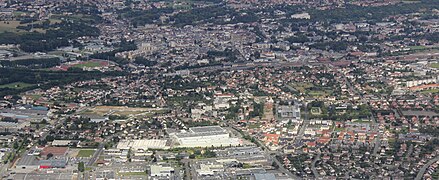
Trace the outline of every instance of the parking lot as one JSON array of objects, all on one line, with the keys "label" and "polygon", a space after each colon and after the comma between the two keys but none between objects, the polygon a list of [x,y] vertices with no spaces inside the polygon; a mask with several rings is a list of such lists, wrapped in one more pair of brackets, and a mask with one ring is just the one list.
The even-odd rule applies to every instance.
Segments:
[{"label": "parking lot", "polygon": [[39,180],[43,179],[48,180],[70,180],[73,178],[73,174],[71,173],[55,173],[51,174],[45,173],[19,173],[21,174],[16,174],[12,176],[12,179],[31,180]]}]

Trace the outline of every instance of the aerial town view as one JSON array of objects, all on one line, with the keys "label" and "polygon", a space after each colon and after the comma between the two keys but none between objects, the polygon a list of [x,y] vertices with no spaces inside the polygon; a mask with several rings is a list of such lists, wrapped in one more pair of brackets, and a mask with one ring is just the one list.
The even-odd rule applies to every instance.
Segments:
[{"label": "aerial town view", "polygon": [[330,180],[342,179],[405,180],[439,179],[439,0],[0,0],[0,179],[21,180],[137,180],[285,180],[289,179]]}]

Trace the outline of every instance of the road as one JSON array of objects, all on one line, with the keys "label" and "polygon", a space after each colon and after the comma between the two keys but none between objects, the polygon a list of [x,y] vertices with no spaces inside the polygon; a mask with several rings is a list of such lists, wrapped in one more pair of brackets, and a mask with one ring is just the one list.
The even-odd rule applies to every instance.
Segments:
[{"label": "road", "polygon": [[[255,144],[263,149],[266,156],[270,158],[279,168],[277,169],[279,170],[283,173],[287,175],[291,178],[296,180],[297,179],[301,179],[292,173],[284,167],[283,163],[280,162],[275,156],[276,155],[272,155],[273,152],[269,150],[269,148],[264,145],[259,139],[255,138],[256,142]],[[238,128],[228,125],[234,129],[232,130],[238,131]],[[280,154],[277,150],[274,154]],[[244,131],[243,133],[245,133]]]},{"label": "road", "polygon": [[404,158],[409,159],[413,151],[414,147],[414,146],[412,143],[409,147],[408,152],[407,150],[406,157]]},{"label": "road", "polygon": [[181,161],[184,165],[184,180],[190,180],[191,178],[191,171],[190,167],[191,168],[189,164],[190,162],[190,160],[186,159],[184,159]]},{"label": "road", "polygon": [[307,104],[305,101],[303,104],[305,112],[304,114],[302,126],[301,126],[297,135],[294,140],[295,144],[299,143],[301,141],[305,131],[310,122],[308,118],[308,111]]},{"label": "road", "polygon": [[[382,133],[379,132],[379,124],[377,120],[373,114],[371,117],[371,122],[372,132],[376,132],[377,133],[377,137],[375,138],[373,142],[374,144],[374,148],[372,154],[372,156],[377,157],[378,153],[379,149],[380,151],[381,143]],[[347,86],[348,86],[351,92],[356,94],[359,95],[360,99],[360,100],[362,103],[368,105],[370,111],[371,113],[372,111],[369,104],[368,103],[367,99],[364,98],[363,94],[356,89],[351,83],[344,73],[340,70],[339,69],[339,73],[342,74]]]},{"label": "road", "polygon": [[434,163],[438,161],[439,161],[439,156],[437,156],[433,159],[432,159],[425,164],[419,171],[415,179],[416,180],[421,180],[423,176],[425,173],[425,172],[429,166],[430,166]]},{"label": "road", "polygon": [[104,143],[100,143],[97,150],[95,152],[92,158],[91,158],[87,164],[87,166],[91,166],[95,163],[99,156],[102,152],[104,148]]},{"label": "road", "polygon": [[315,179],[319,179],[319,174],[315,167],[316,163],[316,162],[320,160],[321,153],[319,152],[316,156],[312,162],[311,167],[311,169],[315,178]]},{"label": "road", "polygon": [[8,175],[7,172],[9,165],[10,167],[10,162],[9,162],[5,164],[3,164],[1,165],[0,172],[0,176],[3,177],[3,176]]}]

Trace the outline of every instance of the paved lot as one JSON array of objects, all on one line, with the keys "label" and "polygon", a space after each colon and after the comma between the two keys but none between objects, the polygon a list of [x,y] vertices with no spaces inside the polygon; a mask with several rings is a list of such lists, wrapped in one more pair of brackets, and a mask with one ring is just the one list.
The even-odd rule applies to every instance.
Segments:
[{"label": "paved lot", "polygon": [[21,174],[17,174],[13,176],[13,179],[28,180],[42,180],[40,179],[49,180],[71,180],[73,175],[74,174],[68,173],[55,173],[51,174],[29,173],[25,173],[27,174],[22,173]]}]

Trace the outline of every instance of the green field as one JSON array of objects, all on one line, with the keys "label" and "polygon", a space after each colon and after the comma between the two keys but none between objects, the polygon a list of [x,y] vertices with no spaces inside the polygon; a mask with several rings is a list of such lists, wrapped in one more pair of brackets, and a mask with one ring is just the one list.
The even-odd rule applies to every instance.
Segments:
[{"label": "green field", "polygon": [[320,107],[312,107],[310,111],[312,115],[313,114],[317,115],[321,114],[321,110]]},{"label": "green field", "polygon": [[257,123],[255,124],[249,124],[248,127],[249,129],[253,129],[260,128],[260,125],[262,124]]},{"label": "green field", "polygon": [[[0,21],[0,33],[3,32],[26,32],[25,30],[17,29],[18,26],[25,26],[29,24],[39,24],[43,22],[44,21],[38,21],[31,23],[24,24],[20,24],[20,21],[13,20],[11,21]],[[53,24],[61,22],[61,20],[57,19],[49,19],[51,25],[52,24]],[[35,28],[31,30],[39,32],[44,33],[46,30],[39,28]]]},{"label": "green field", "polygon": [[21,30],[17,30],[16,27],[20,25],[20,22],[18,21],[0,21],[0,32],[14,32],[19,31]]},{"label": "green field", "polygon": [[326,87],[320,87],[321,90],[317,90],[314,88],[315,86],[314,84],[310,83],[297,82],[290,85],[292,87],[300,93],[306,94],[310,96],[315,97],[327,96],[331,94],[332,92],[332,90],[330,88]]},{"label": "green field", "polygon": [[439,63],[431,63],[429,66],[432,68],[434,68],[439,69]]},{"label": "green field", "polygon": [[421,91],[422,94],[435,93],[439,93],[439,89],[428,89],[430,90],[425,90]]},{"label": "green field", "polygon": [[427,48],[424,46],[409,46],[410,50],[416,50],[414,51],[419,50],[423,50]]},{"label": "green field", "polygon": [[74,65],[73,67],[79,68],[90,67],[90,68],[93,67],[97,67],[101,66],[99,62],[94,62],[90,61],[88,62],[87,62],[79,64]]},{"label": "green field", "polygon": [[95,150],[89,149],[82,149],[84,150],[80,150],[77,156],[78,157],[92,157],[95,152]]},{"label": "green field", "polygon": [[358,123],[371,123],[371,121],[370,120],[362,119],[360,120],[354,120],[351,122]]},{"label": "green field", "polygon": [[292,87],[301,93],[305,93],[305,90],[310,88],[314,87],[314,85],[310,83],[301,83],[297,82],[299,83],[295,83],[291,85]]},{"label": "green field", "polygon": [[0,89],[3,88],[18,89],[23,89],[34,85],[32,84],[19,82],[15,82],[15,83],[6,84],[4,85],[0,85]]}]

